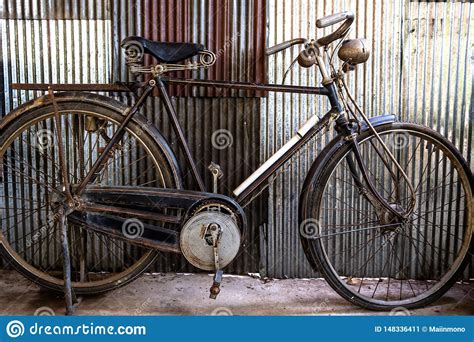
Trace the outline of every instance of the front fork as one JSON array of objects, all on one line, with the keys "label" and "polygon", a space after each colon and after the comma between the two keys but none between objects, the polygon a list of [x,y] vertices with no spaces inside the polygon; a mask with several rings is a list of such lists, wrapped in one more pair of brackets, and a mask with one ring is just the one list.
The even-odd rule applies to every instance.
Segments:
[{"label": "front fork", "polygon": [[[403,222],[407,219],[403,214],[394,208],[377,190],[373,182],[368,175],[368,171],[362,158],[359,147],[357,129],[344,115],[340,115],[336,122],[336,130],[343,135],[345,140],[350,142],[352,151],[355,157],[355,162],[350,154],[346,155],[346,160],[353,179],[360,193],[376,208],[379,213],[387,212],[392,214]],[[359,172],[362,176],[363,182],[359,179]],[[384,164],[388,166],[384,160]]]}]

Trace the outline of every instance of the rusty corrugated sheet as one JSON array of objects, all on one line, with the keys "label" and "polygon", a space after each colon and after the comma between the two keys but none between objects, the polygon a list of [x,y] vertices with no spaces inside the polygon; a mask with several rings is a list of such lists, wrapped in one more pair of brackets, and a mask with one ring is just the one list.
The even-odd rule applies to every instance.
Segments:
[{"label": "rusty corrugated sheet", "polygon": [[88,19],[101,20],[110,19],[110,0],[57,0],[43,1],[3,1],[0,5],[0,19],[7,19],[34,20],[43,20],[56,19],[71,20]]},{"label": "rusty corrugated sheet", "polygon": [[[473,113],[472,106],[472,50],[473,4],[469,2],[395,1],[342,1],[276,0],[269,2],[269,46],[291,38],[302,37],[316,38],[328,34],[332,28],[317,29],[315,23],[317,18],[345,10],[352,10],[357,15],[350,37],[366,37],[372,46],[372,55],[368,62],[351,75],[351,88],[357,100],[370,116],[386,113],[397,113],[401,120],[414,121],[433,127],[451,140],[461,151],[472,167],[473,163],[472,142]],[[299,242],[297,219],[298,197],[305,175],[316,155],[328,140],[328,136],[320,137],[298,157],[293,157],[293,164],[286,166],[286,171],[270,188],[268,225],[265,229],[261,246],[262,251],[263,273],[272,277],[298,277],[321,276],[312,270],[307,262]],[[262,132],[261,159],[265,160],[288,140],[302,123],[312,115],[325,113],[328,109],[327,100],[315,96],[271,94],[262,103]],[[269,82],[281,82],[285,70],[299,52],[298,47],[269,58]],[[321,80],[315,69],[305,70],[295,67],[289,76],[288,84],[317,85]],[[474,277],[474,262],[465,275],[466,279]]]},{"label": "rusty corrugated sheet", "polygon": [[[123,0],[112,3],[112,11],[116,30],[114,47],[119,47],[120,40],[130,35],[139,35],[152,40],[168,42],[190,42],[203,44],[207,49],[216,53],[217,57],[216,63],[211,69],[192,72],[178,72],[173,75],[180,77],[195,77],[219,80],[232,80],[245,81],[254,83],[265,82],[266,77],[265,62],[265,36],[266,0],[249,1],[215,0],[178,0],[166,1],[152,0],[142,1]],[[194,89],[181,86],[177,87],[173,86],[170,93],[179,96],[244,96],[262,95],[258,94],[208,88]],[[123,59],[121,51],[115,50],[116,62],[114,70],[118,72],[124,70],[122,63]]]}]

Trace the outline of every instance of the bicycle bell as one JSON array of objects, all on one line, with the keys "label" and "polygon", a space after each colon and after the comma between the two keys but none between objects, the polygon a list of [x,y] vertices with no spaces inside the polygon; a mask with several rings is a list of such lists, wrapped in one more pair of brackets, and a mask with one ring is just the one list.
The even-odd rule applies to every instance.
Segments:
[{"label": "bicycle bell", "polygon": [[338,57],[343,61],[353,65],[364,63],[367,61],[370,55],[370,49],[368,44],[365,39],[348,39],[343,42],[338,52]]}]

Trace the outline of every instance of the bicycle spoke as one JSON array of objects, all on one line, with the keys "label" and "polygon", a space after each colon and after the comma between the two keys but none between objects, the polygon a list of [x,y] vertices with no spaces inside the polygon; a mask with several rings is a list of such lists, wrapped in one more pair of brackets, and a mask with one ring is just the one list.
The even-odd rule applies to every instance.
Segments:
[{"label": "bicycle spoke", "polygon": [[[391,249],[387,259],[381,271],[381,274],[383,274],[386,268],[389,263],[390,259],[391,261],[391,256],[393,252],[393,249]],[[382,279],[383,278],[379,277],[379,281],[377,283],[373,293],[371,297],[374,298],[376,292],[379,285],[382,281]],[[360,293],[360,289],[358,292]]]},{"label": "bicycle spoke", "polygon": [[[428,290],[428,283],[426,279],[428,278],[423,270],[423,264],[419,261],[418,257],[415,258],[419,265],[425,279],[426,290]],[[412,238],[407,236],[408,240],[409,240],[411,245],[412,245],[413,249],[417,255],[421,255],[422,256],[417,247],[414,243]],[[425,259],[424,261],[426,261]]]},{"label": "bicycle spoke", "polygon": [[[436,224],[425,218],[414,213],[414,215],[425,221],[428,224],[426,225],[430,225],[439,228],[444,232],[451,236],[455,237],[457,236],[453,234],[442,228],[442,227],[455,226],[456,226],[455,224],[451,225],[445,225],[439,226],[441,225]],[[458,240],[464,240],[461,238],[457,237]]]}]

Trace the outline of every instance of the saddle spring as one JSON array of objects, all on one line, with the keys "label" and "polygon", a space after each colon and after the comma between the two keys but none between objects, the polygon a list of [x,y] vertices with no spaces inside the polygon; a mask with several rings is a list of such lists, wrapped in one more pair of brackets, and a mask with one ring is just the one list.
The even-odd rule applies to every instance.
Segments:
[{"label": "saddle spring", "polygon": [[154,77],[167,72],[189,70],[196,70],[202,68],[208,68],[214,65],[217,59],[216,55],[212,51],[206,50],[198,52],[199,57],[199,61],[190,62],[183,64],[174,64],[160,63],[149,66],[142,66],[144,53],[143,48],[140,44],[131,42],[125,47],[126,63],[132,74],[152,74]]}]

